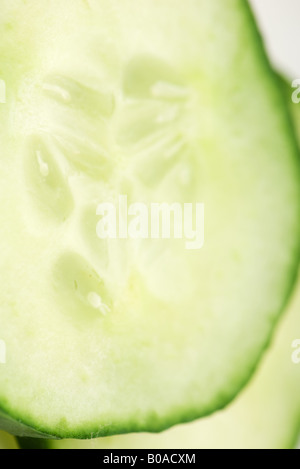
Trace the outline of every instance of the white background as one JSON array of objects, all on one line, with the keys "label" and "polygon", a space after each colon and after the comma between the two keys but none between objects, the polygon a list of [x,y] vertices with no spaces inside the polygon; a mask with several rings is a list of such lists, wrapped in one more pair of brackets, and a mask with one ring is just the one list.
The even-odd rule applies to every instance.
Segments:
[{"label": "white background", "polygon": [[265,39],[266,45],[273,63],[277,69],[292,79],[300,78],[300,0],[250,0],[256,16],[261,27],[261,31]]}]

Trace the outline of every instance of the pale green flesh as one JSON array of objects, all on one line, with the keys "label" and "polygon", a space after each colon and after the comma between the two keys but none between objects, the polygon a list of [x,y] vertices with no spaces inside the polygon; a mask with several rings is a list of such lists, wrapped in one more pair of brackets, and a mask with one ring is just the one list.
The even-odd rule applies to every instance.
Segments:
[{"label": "pale green flesh", "polygon": [[[233,403],[224,410],[206,419],[187,425],[183,425],[158,435],[144,434],[136,434],[87,440],[63,440],[59,441],[47,440],[20,440],[21,445],[32,448],[57,449],[141,449],[155,448],[160,449],[197,448],[201,449],[212,448],[239,448],[243,449],[248,448],[277,449],[294,448],[299,432],[300,410],[300,398],[299,394],[300,380],[300,365],[291,364],[291,356],[294,349],[290,348],[300,330],[300,283],[298,279],[298,289],[288,307],[283,319],[278,326],[278,330],[267,353],[251,381],[246,388]],[[284,88],[296,128],[298,129],[300,122],[300,105],[291,104],[291,88],[284,83]],[[298,138],[300,142],[300,132]]]},{"label": "pale green flesh", "polygon": [[[224,406],[248,380],[266,344],[291,287],[298,259],[299,219],[299,173],[297,149],[285,114],[283,99],[269,69],[247,9],[242,0],[210,0],[171,1],[117,0],[48,2],[27,6],[21,1],[3,1],[2,27],[4,39],[0,54],[3,59],[2,76],[11,86],[7,105],[0,107],[2,151],[0,169],[0,198],[2,202],[0,221],[1,281],[0,338],[7,343],[7,364],[0,367],[0,408],[10,416],[45,435],[85,437],[142,430],[154,431],[202,416]],[[199,251],[185,251],[183,241],[100,241],[96,235],[96,204],[105,201],[116,201],[119,194],[127,194],[130,202],[205,202],[205,247]],[[96,293],[105,308],[92,307],[89,293]],[[27,434],[22,426],[13,432]],[[22,57],[25,42],[28,58]]]},{"label": "pale green flesh", "polygon": [[300,365],[293,364],[291,358],[293,350],[290,344],[299,336],[300,324],[300,287],[296,294],[279,326],[278,331],[270,348],[252,381],[234,402],[224,410],[206,419],[187,425],[180,426],[157,435],[145,434],[136,434],[104,438],[86,441],[74,440],[48,441],[46,447],[50,449],[123,449],[127,448],[136,449],[142,448],[165,449],[191,448],[208,449],[212,448],[241,449],[280,449],[293,448],[296,442],[295,437],[299,428],[300,414]]}]

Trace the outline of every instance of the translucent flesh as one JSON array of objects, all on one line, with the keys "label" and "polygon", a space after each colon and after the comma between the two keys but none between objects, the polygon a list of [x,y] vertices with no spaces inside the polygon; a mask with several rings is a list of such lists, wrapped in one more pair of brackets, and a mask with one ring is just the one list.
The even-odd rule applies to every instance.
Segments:
[{"label": "translucent flesh", "polygon": [[[298,153],[279,87],[265,57],[249,12],[241,0],[202,0],[173,1],[121,0],[46,2],[28,5],[18,0],[2,0],[3,10],[0,27],[4,37],[0,52],[2,78],[8,83],[7,105],[1,106],[0,217],[1,284],[0,335],[7,345],[7,364],[0,367],[0,406],[3,414],[14,420],[14,433],[26,434],[26,428],[57,437],[84,437],[143,430],[155,431],[211,413],[227,404],[249,379],[268,341],[294,281],[299,252],[299,174]],[[199,251],[186,251],[184,240],[98,240],[96,233],[96,205],[102,201],[116,202],[120,193],[128,196],[128,202],[206,203],[205,246]],[[7,420],[3,417],[1,425],[7,429]]]}]

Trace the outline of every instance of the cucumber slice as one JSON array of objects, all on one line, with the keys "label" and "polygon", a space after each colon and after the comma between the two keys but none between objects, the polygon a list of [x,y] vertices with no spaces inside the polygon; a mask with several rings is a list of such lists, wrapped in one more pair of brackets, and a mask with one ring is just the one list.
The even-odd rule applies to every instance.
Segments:
[{"label": "cucumber slice", "polygon": [[[157,435],[149,434],[135,434],[102,438],[91,440],[44,440],[28,439],[26,443],[28,448],[59,449],[175,449],[181,448],[206,449],[293,449],[298,440],[300,416],[300,365],[293,364],[291,359],[292,351],[291,345],[300,330],[300,280],[298,290],[279,327],[272,345],[263,360],[253,379],[234,402],[226,409],[210,417],[188,425],[182,425]],[[22,440],[21,445],[26,444]]]},{"label": "cucumber slice", "polygon": [[[296,331],[300,331],[300,279],[298,279],[298,287],[282,321],[279,326],[272,344],[262,361],[254,377],[236,400],[224,410],[209,418],[187,425],[183,425],[158,435],[144,434],[136,434],[87,440],[55,440],[20,439],[20,446],[25,449],[147,449],[210,448],[223,448],[232,449],[237,448],[286,449],[293,448],[298,440],[300,416],[300,397],[298,392],[300,385],[300,365],[293,367],[288,359],[288,345],[295,340]],[[298,137],[300,143],[300,106],[291,103],[291,89],[286,80],[280,78],[288,101]]]},{"label": "cucumber slice", "polygon": [[[1,0],[1,74],[7,85],[7,104],[0,107],[2,155],[0,197],[2,203],[0,219],[1,279],[1,338],[7,345],[7,364],[0,367],[0,426],[18,435],[86,438],[135,431],[156,431],[204,416],[226,405],[247,382],[268,342],[294,282],[299,255],[300,224],[299,219],[300,192],[298,151],[282,94],[270,67],[247,5],[241,0],[188,0],[184,2],[177,0],[102,0],[25,3],[20,0]],[[204,249],[186,251],[184,239],[100,240],[96,235],[96,209],[98,202],[117,202],[120,193],[128,196],[128,202],[204,203],[206,212]]]}]

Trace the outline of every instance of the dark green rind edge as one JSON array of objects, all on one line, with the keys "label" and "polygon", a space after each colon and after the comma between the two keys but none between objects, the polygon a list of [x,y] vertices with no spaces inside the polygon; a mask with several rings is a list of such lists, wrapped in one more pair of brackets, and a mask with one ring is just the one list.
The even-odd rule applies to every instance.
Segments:
[{"label": "dark green rind edge", "polygon": [[[19,446],[21,450],[32,449],[38,449],[42,450],[59,449],[57,448],[52,448],[52,441],[43,439],[27,438],[22,438],[18,437],[17,440]],[[287,450],[296,449],[299,442],[299,438],[300,428],[298,426],[294,426],[293,430],[290,434],[294,437],[288,436],[285,442],[283,442],[280,448],[264,448],[267,449],[281,449]],[[57,441],[59,440],[54,440]],[[217,449],[219,448],[214,448]]]},{"label": "dark green rind edge", "polygon": [[[279,81],[286,99],[290,103],[289,107],[292,115],[292,123],[297,133],[299,133],[298,137],[300,143],[300,104],[296,105],[292,103],[291,98],[291,86],[287,79],[279,75],[278,76],[278,81]],[[21,449],[51,449],[51,441],[43,439],[30,438],[22,437],[18,437],[17,441]],[[300,426],[296,425],[293,425],[293,429],[289,433],[285,442],[283,442],[282,447],[277,449],[292,449],[296,448],[299,442]],[[295,113],[296,107],[294,106],[298,106]],[[296,124],[299,122],[299,125]]]},{"label": "dark green rind edge", "polygon": [[[294,253],[291,268],[290,281],[279,312],[268,338],[265,344],[257,355],[254,365],[244,372],[244,377],[240,380],[235,392],[229,393],[227,392],[217,398],[214,404],[200,412],[199,409],[193,408],[186,410],[181,409],[178,411],[174,410],[173,414],[159,418],[153,415],[149,415],[148,419],[145,418],[143,424],[128,421],[116,424],[112,423],[109,428],[105,426],[101,429],[92,427],[88,430],[80,431],[60,430],[53,431],[29,421],[26,422],[16,415],[10,414],[0,405],[0,428],[13,434],[20,437],[58,439],[86,439],[125,434],[146,432],[159,433],[175,425],[180,424],[188,423],[198,419],[210,416],[215,412],[224,409],[230,402],[234,400],[253,376],[259,364],[260,359],[267,350],[272,342],[273,337],[278,321],[284,312],[297,280],[298,268],[300,260],[300,240],[298,248]],[[300,183],[300,158],[295,129],[283,89],[281,80],[273,69],[265,51],[264,41],[257,27],[255,19],[251,8],[247,0],[241,2],[241,9],[244,9],[245,14],[248,18],[248,24],[252,29],[254,42],[256,36],[256,47],[257,57],[261,57],[261,63],[265,66],[266,74],[272,79],[274,84],[277,83],[278,93],[277,97],[281,112],[285,112],[286,122],[290,124],[286,126],[286,132],[290,134],[290,140],[295,142],[295,155],[299,155],[295,163],[295,168],[298,167],[299,181]],[[255,41],[252,46],[255,47]]]}]

